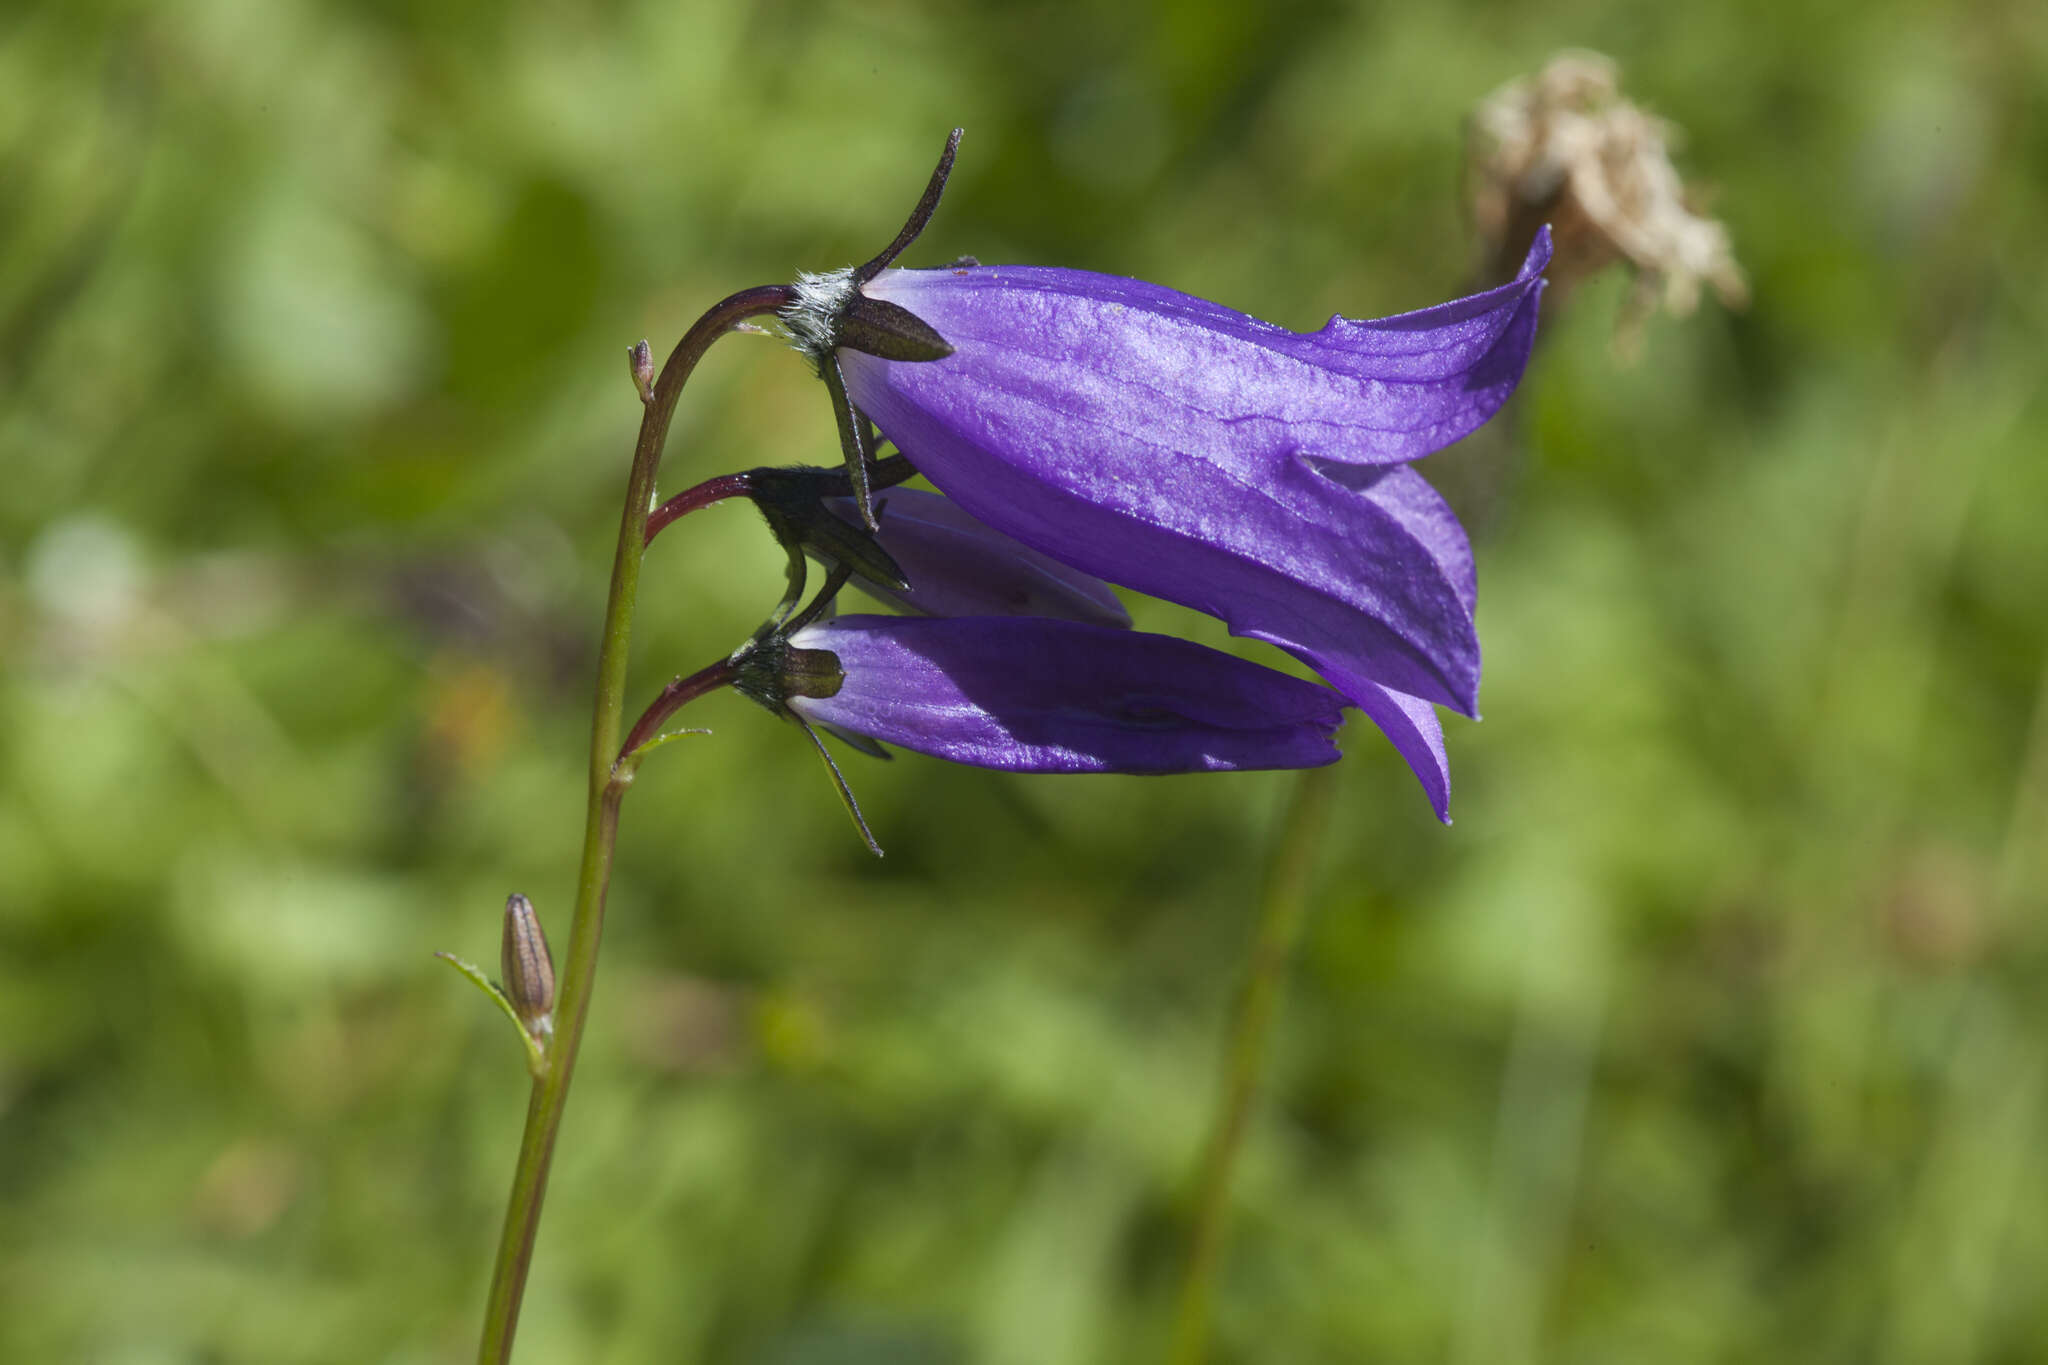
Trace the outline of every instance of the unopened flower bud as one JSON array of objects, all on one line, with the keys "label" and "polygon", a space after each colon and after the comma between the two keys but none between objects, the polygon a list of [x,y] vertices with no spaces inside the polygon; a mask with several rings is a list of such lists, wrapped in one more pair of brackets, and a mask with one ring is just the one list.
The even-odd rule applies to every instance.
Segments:
[{"label": "unopened flower bud", "polygon": [[549,945],[532,903],[526,896],[514,893],[506,901],[501,952],[502,988],[524,1026],[537,1038],[545,1038],[553,1032],[552,1015],[556,992],[555,972]]},{"label": "unopened flower bud", "polygon": [[651,404],[654,400],[653,388],[655,373],[650,345],[647,340],[643,339],[629,348],[629,369],[639,395],[643,404]]}]

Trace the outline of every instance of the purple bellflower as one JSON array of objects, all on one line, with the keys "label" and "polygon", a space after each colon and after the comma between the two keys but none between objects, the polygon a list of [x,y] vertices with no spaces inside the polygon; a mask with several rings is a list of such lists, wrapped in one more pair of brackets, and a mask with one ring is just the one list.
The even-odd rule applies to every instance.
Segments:
[{"label": "purple bellflower", "polygon": [[1237,634],[1272,642],[1302,658],[1357,703],[1376,685],[1474,714],[1480,670],[1469,545],[1453,514],[1421,478],[1402,466],[1476,430],[1512,392],[1530,352],[1548,240],[1541,238],[1515,281],[1461,301],[1372,323],[1333,319],[1318,333],[1298,334],[1154,285],[1071,270],[986,268],[880,272],[864,290],[927,321],[953,349],[945,359],[909,364],[849,350],[840,357],[849,397],[930,479],[976,517],[1087,573],[1218,616]]},{"label": "purple bellflower", "polygon": [[1498,409],[1518,383],[1530,354],[1551,241],[1541,231],[1512,282],[1433,308],[1371,321],[1333,317],[1321,330],[1301,334],[1151,283],[1072,270],[959,264],[934,271],[889,268],[934,208],[954,151],[951,143],[919,207],[888,250],[859,268],[802,278],[782,319],[832,391],[856,506],[863,514],[876,425],[926,477],[975,519],[1078,571],[1215,615],[1235,634],[1273,643],[1305,661],[1387,733],[1418,776],[1440,818],[1447,818],[1448,774],[1436,704],[1476,715],[1480,666],[1471,547],[1450,508],[1408,464],[1470,434]]},{"label": "purple bellflower", "polygon": [[897,617],[837,616],[801,626],[784,640],[766,642],[742,674],[741,691],[805,721],[973,766],[1032,773],[1114,772],[1152,774],[1321,766],[1340,756],[1332,740],[1346,703],[1331,690],[1181,639],[1050,617]]}]

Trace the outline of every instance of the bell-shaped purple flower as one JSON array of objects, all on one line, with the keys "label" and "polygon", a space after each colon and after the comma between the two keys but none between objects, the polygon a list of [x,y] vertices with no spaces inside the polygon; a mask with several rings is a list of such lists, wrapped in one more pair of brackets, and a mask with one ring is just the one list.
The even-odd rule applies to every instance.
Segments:
[{"label": "bell-shaped purple flower", "polygon": [[1039,617],[930,617],[841,616],[802,626],[757,665],[742,690],[813,723],[957,762],[1019,772],[1114,772],[1154,774],[1321,766],[1340,756],[1332,740],[1346,703],[1332,690],[1188,641],[1081,622]]},{"label": "bell-shaped purple flower", "polygon": [[[877,497],[878,541],[898,568],[906,588],[879,581],[856,570],[852,582],[870,594],[910,612],[935,616],[1046,616],[1127,628],[1131,619],[1112,589],[1102,581],[1039,552],[982,523],[940,494],[898,487]],[[824,505],[855,531],[860,515],[852,497],[825,498]]]},{"label": "bell-shaped purple flower", "polygon": [[1550,240],[1542,233],[1515,281],[1438,307],[1369,322],[1334,318],[1317,333],[1297,333],[1156,285],[1065,269],[996,267],[882,271],[858,285],[862,295],[910,313],[944,338],[951,355],[910,363],[848,348],[838,353],[847,395],[939,487],[977,518],[1086,573],[1213,614],[1239,635],[1271,641],[1302,658],[1365,709],[1386,709],[1379,687],[1473,714],[1480,672],[1469,546],[1453,514],[1421,478],[1401,466],[1467,435],[1496,411],[1519,381],[1531,347]]}]

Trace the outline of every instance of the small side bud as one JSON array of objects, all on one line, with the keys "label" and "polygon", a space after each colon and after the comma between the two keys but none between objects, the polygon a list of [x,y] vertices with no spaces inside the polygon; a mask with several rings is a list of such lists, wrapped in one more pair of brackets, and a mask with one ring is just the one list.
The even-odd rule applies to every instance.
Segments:
[{"label": "small side bud", "polygon": [[556,994],[556,980],[550,947],[531,901],[521,894],[512,894],[505,904],[501,956],[504,991],[520,1021],[537,1040],[551,1036],[553,1029],[552,1013]]},{"label": "small side bud", "polygon": [[655,373],[650,345],[647,340],[643,339],[629,348],[629,368],[637,391],[643,404],[652,404],[654,400],[654,385]]}]

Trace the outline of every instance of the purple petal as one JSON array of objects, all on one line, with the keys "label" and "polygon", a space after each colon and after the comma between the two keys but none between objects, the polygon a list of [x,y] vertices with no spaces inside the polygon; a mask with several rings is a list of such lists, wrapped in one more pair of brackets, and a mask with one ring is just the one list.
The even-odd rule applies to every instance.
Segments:
[{"label": "purple petal", "polygon": [[1417,776],[1439,820],[1449,825],[1449,769],[1441,726],[1433,705],[1421,699],[1369,684],[1360,685],[1355,699],[1361,710],[1378,725]]},{"label": "purple petal", "polygon": [[1275,642],[1327,674],[1331,667],[1469,712],[1475,708],[1481,656],[1471,616],[1471,557],[1461,527],[1424,480],[1410,469],[1344,470],[1346,484],[1301,461],[1288,462],[1256,486],[1236,482],[1205,462],[1158,453],[1148,469],[1083,460],[1043,462],[1027,456],[1008,459],[961,437],[924,410],[882,393],[872,414],[930,478],[975,516],[1082,571],[1218,616],[1234,633]]},{"label": "purple petal", "polygon": [[1103,452],[1141,424],[1153,447],[1182,451],[1250,479],[1299,454],[1350,465],[1413,461],[1455,441],[1484,423],[1514,389],[1527,358],[1551,240],[1540,232],[1517,279],[1495,289],[1417,312],[1364,322],[1335,317],[1319,332],[1302,334],[1142,281],[1055,268],[997,267],[883,272],[863,292],[901,305],[937,329],[956,350],[947,360],[915,365],[848,356],[847,372],[889,370],[887,382],[960,416],[977,415],[988,433],[1045,455]]},{"label": "purple petal", "polygon": [[[910,611],[936,616],[1052,616],[1127,629],[1131,619],[1112,589],[1102,581],[1028,547],[981,522],[946,497],[920,490],[896,488],[878,496],[879,542],[900,567],[911,588],[901,593],[859,577],[854,580],[863,591]],[[830,498],[825,504],[848,525],[858,524],[858,516],[852,498]]]},{"label": "purple petal", "polygon": [[991,270],[886,273],[876,281],[948,336],[954,356],[914,366],[846,352],[843,365],[851,396],[941,489],[977,518],[1087,573],[1213,614],[1240,634],[1280,644],[1347,689],[1368,682],[1473,713],[1480,671],[1469,545],[1451,512],[1412,470],[1378,466],[1423,455],[1481,423],[1515,385],[1532,343],[1548,236],[1540,236],[1517,282],[1437,308],[1377,322],[1334,322],[1306,337],[1155,286],[1076,272]]},{"label": "purple petal", "polygon": [[829,650],[838,656],[846,681],[830,698],[791,697],[787,704],[802,717],[952,761],[1012,771],[1166,773],[1321,766],[1339,757],[1332,737],[1342,718],[1343,700],[1330,690],[1180,639],[1042,617],[911,618],[849,615],[810,626],[790,638],[794,647]]}]

